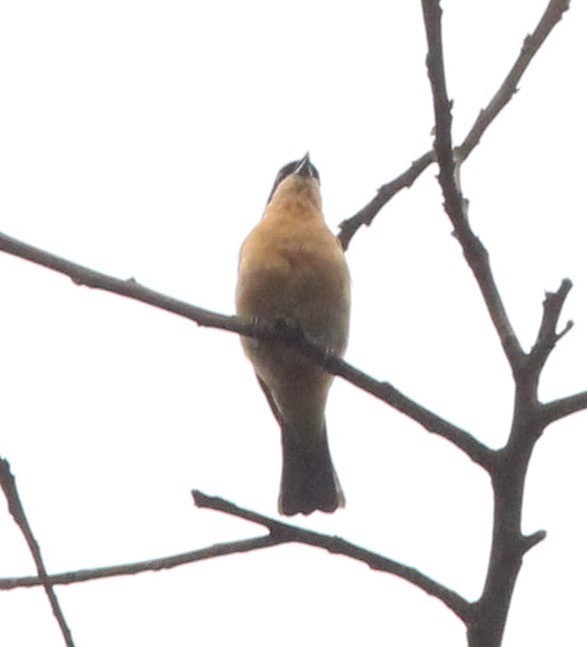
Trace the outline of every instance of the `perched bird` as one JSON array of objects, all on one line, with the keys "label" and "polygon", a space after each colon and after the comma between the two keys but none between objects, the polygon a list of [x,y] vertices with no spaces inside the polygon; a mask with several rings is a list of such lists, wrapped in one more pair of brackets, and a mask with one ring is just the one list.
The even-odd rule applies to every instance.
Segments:
[{"label": "perched bird", "polygon": [[[237,314],[245,319],[270,321],[283,320],[302,329],[304,334],[339,356],[343,356],[348,340],[350,302],[350,279],[342,248],[325,223],[322,210],[318,172],[307,154],[300,160],[289,163],[278,173],[262,219],[245,240],[241,248],[236,299]],[[278,343],[243,337],[242,344],[281,429],[283,462],[278,511],[283,515],[308,514],[316,510],[331,512],[344,505],[344,497],[334,469],[328,445],[324,415],[328,392],[334,377],[295,349]]]}]

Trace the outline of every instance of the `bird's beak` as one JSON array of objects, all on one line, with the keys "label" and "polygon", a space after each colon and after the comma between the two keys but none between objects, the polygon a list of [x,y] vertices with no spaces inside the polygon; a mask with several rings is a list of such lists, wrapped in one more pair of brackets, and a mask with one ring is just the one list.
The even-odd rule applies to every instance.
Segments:
[{"label": "bird's beak", "polygon": [[309,152],[307,152],[304,157],[300,160],[299,164],[293,173],[304,177],[309,177],[313,176],[312,169],[312,164],[311,164]]}]

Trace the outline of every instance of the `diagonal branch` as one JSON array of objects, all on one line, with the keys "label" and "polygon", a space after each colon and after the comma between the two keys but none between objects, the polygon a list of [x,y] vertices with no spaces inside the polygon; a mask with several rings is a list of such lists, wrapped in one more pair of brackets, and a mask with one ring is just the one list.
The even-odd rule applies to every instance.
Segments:
[{"label": "diagonal branch", "polygon": [[73,638],[62,611],[44,565],[39,546],[32,532],[19,496],[15,480],[7,460],[0,458],[0,484],[7,501],[9,511],[24,537],[34,560],[39,577],[40,582],[43,586],[60,629],[65,643],[69,647],[74,647]]},{"label": "diagonal branch", "polygon": [[334,554],[340,554],[365,563],[372,569],[393,574],[411,583],[440,600],[465,622],[470,616],[473,605],[455,592],[432,579],[416,569],[384,557],[338,537],[325,535],[284,523],[238,506],[221,498],[209,496],[194,489],[193,494],[195,504],[199,507],[212,509],[262,525],[268,529],[271,536],[277,537],[283,541],[299,543],[324,549]]},{"label": "diagonal branch", "polygon": [[288,325],[284,322],[247,322],[236,317],[223,315],[206,310],[146,288],[133,279],[121,280],[64,259],[0,233],[0,250],[69,276],[77,284],[103,290],[140,301],[191,320],[202,326],[212,327],[260,339],[275,340],[292,346],[321,365],[327,371],[344,379],[381,400],[419,423],[426,429],[447,439],[467,454],[472,460],[485,467],[489,465],[494,453],[467,432],[441,418],[409,398],[386,382],[380,382],[326,351],[318,344],[305,337],[299,329]]},{"label": "diagonal branch", "polygon": [[163,294],[139,285],[134,278],[123,280],[92,270],[82,265],[67,260],[8,236],[0,232],[0,251],[13,255],[70,277],[75,284],[103,290],[133,299],[174,313],[192,320],[202,326],[208,326],[245,334],[235,317],[226,317],[167,296]]},{"label": "diagonal branch", "polygon": [[[455,150],[455,157],[461,163],[465,161],[472,151],[479,143],[482,136],[490,125],[511,99],[517,90],[518,83],[535,55],[555,26],[569,8],[570,0],[550,0],[534,32],[525,38],[520,52],[514,64],[494,96],[478,116],[462,143]],[[354,234],[363,225],[369,226],[382,208],[402,189],[410,187],[423,171],[436,160],[434,151],[430,150],[422,155],[405,171],[392,181],[380,187],[375,197],[356,214],[340,224],[339,239],[346,250]]]},{"label": "diagonal branch", "polygon": [[482,109],[471,129],[460,146],[454,151],[458,160],[464,161],[478,144],[482,136],[491,123],[511,99],[518,89],[517,85],[535,55],[555,26],[562,18],[563,14],[569,9],[570,0],[550,0],[534,32],[525,38],[519,55],[507,76],[498,90],[485,109]]},{"label": "diagonal branch", "polygon": [[372,200],[353,216],[340,223],[338,237],[344,250],[348,249],[351,239],[359,228],[364,225],[369,226],[382,208],[402,189],[411,187],[413,183],[435,159],[435,152],[431,150],[421,156],[405,171],[392,181],[381,186]]},{"label": "diagonal branch", "polygon": [[427,63],[434,104],[435,122],[435,134],[434,147],[439,167],[438,179],[444,196],[444,208],[454,227],[454,233],[462,247],[464,255],[476,279],[493,323],[514,374],[517,373],[524,357],[520,344],[510,322],[493,276],[487,251],[481,242],[472,231],[464,210],[463,199],[455,178],[456,168],[453,152],[451,129],[452,124],[451,107],[447,94],[440,19],[441,11],[438,2],[431,0],[422,0],[428,47]]},{"label": "diagonal branch", "polygon": [[557,333],[557,328],[563,307],[567,297],[572,287],[572,282],[568,279],[564,279],[557,291],[553,293],[547,291],[543,305],[543,315],[535,343],[528,357],[528,360],[532,366],[533,371],[538,375],[558,341],[573,327],[573,321],[568,321],[563,330]]},{"label": "diagonal branch", "polygon": [[[231,554],[242,553],[265,548],[280,544],[287,541],[276,536],[265,535],[254,538],[217,544],[201,549],[166,557],[126,564],[54,574],[46,578],[51,585],[66,585],[106,578],[127,575],[133,575],[145,572],[165,570],[192,563]],[[18,578],[0,578],[0,590],[9,590],[13,589],[38,586],[44,583],[40,577],[20,577]]]},{"label": "diagonal branch", "polygon": [[323,363],[324,367],[331,373],[342,377],[356,386],[369,393],[417,422],[428,431],[443,437],[448,440],[468,455],[470,459],[487,470],[492,464],[495,452],[479,441],[468,432],[447,421],[409,398],[387,382],[380,382],[368,375],[332,355],[328,355]]}]

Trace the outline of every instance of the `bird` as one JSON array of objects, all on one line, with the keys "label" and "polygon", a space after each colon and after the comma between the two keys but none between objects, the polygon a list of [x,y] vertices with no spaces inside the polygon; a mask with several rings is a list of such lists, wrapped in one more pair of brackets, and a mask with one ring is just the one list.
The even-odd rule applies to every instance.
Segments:
[{"label": "bird", "polygon": [[[336,356],[342,357],[346,349],[349,332],[350,304],[350,275],[341,244],[327,226],[323,215],[319,173],[307,155],[285,165],[277,175],[261,220],[246,238],[240,250],[236,296],[237,316],[249,321],[286,322]],[[331,457],[325,423],[325,408],[333,377],[315,362],[304,356],[296,349],[278,342],[241,336],[242,345],[281,430],[282,468],[278,507],[281,515],[309,514],[317,510],[332,512],[346,504]]]}]

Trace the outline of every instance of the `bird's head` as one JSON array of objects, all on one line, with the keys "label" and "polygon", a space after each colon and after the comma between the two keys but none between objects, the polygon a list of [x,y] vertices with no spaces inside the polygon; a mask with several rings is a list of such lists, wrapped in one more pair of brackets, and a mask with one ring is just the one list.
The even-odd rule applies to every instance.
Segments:
[{"label": "bird's head", "polygon": [[304,157],[299,160],[293,161],[283,166],[278,173],[268,199],[268,204],[273,200],[277,200],[289,196],[294,196],[297,194],[304,194],[319,208],[321,207],[320,186],[320,179],[319,172],[310,160],[309,151]]}]

